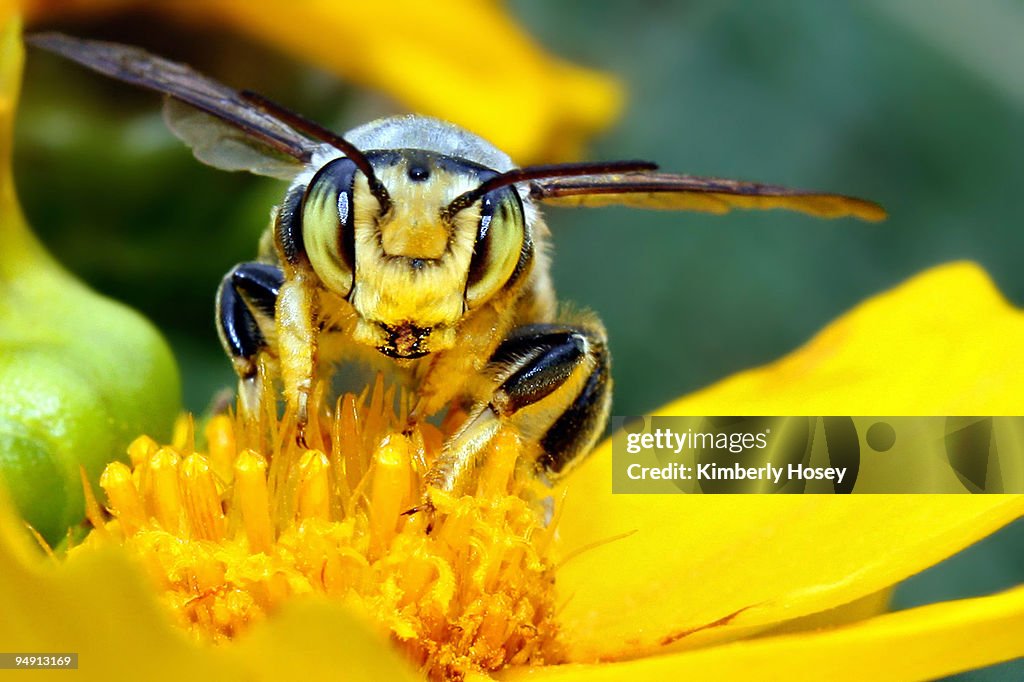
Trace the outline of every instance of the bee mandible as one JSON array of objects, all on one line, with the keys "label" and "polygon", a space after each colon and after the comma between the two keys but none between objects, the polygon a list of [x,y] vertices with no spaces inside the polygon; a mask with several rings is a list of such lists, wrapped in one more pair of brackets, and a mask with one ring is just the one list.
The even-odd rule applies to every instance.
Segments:
[{"label": "bee mandible", "polygon": [[297,413],[300,440],[315,379],[329,375],[338,360],[368,353],[391,363],[415,385],[414,420],[429,417],[455,401],[468,406],[468,415],[426,475],[425,485],[452,492],[463,490],[492,438],[502,429],[513,429],[528,447],[536,471],[549,481],[565,473],[587,453],[605,428],[611,400],[610,360],[605,330],[596,316],[560,317],[549,274],[548,229],[538,208],[541,203],[580,206],[620,205],[723,213],[733,208],[794,210],[825,218],[852,216],[875,222],[886,215],[877,204],[852,197],[747,182],[661,173],[652,162],[626,161],[517,167],[506,154],[471,132],[433,118],[411,115],[374,120],[341,136],[253,92],[234,90],[187,67],[133,47],[48,33],[30,37],[29,42],[115,78],[165,94],[165,120],[201,162],[226,170],[245,170],[290,182],[281,204],[275,208],[257,260],[238,264],[224,277],[216,298],[219,336],[238,376],[240,410],[251,414],[259,409],[265,382],[280,380],[284,398]]}]

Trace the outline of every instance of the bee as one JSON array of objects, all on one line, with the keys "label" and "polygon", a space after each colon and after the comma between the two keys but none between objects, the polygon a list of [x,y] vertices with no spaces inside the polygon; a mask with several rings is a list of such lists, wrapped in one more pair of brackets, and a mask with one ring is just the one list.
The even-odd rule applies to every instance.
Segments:
[{"label": "bee", "polygon": [[165,94],[165,120],[201,162],[226,170],[244,170],[290,182],[262,240],[258,259],[232,267],[218,288],[216,319],[220,338],[238,376],[240,410],[251,415],[259,410],[264,382],[279,382],[284,400],[296,411],[300,443],[315,379],[329,375],[338,361],[367,351],[395,366],[415,386],[412,420],[428,418],[452,403],[469,406],[467,415],[426,475],[425,486],[454,492],[464,490],[489,442],[502,429],[513,429],[527,446],[535,471],[548,482],[564,474],[590,450],[605,428],[611,401],[610,359],[605,329],[594,316],[560,317],[549,273],[548,230],[538,205],[613,206],[725,212],[731,209],[789,209],[827,218],[851,216],[875,222],[886,215],[879,205],[852,197],[753,183],[657,172],[656,164],[640,161],[518,166],[504,153],[477,135],[446,122],[414,114],[371,121],[341,136],[253,92],[234,90],[187,67],[133,47],[48,33],[33,36],[28,41],[112,77]]}]

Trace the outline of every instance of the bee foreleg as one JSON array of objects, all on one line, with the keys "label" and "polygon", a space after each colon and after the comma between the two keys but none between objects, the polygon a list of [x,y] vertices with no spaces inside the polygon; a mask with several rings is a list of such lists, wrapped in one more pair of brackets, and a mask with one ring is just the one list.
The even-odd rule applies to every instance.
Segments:
[{"label": "bee foreleg", "polygon": [[217,292],[217,324],[218,334],[239,378],[239,398],[242,412],[250,416],[258,410],[263,378],[259,371],[259,354],[270,352],[272,345],[268,339],[273,340],[276,301],[283,282],[283,274],[280,268],[266,263],[248,262],[236,265],[222,280]]},{"label": "bee foreleg", "polygon": [[316,289],[312,280],[316,276],[297,268],[282,285],[277,299],[275,324],[277,336],[277,346],[285,399],[295,409],[297,437],[301,443],[304,439],[304,428],[308,421],[308,404],[316,369],[317,327],[315,304]]},{"label": "bee foreleg", "polygon": [[489,369],[497,381],[488,401],[475,405],[463,426],[446,442],[441,455],[428,472],[425,479],[426,486],[458,493],[472,480],[482,454],[499,429],[511,428],[523,439],[538,471],[550,478],[564,473],[592,448],[605,426],[610,402],[609,358],[603,329],[597,325],[534,324],[516,328],[490,358]]}]

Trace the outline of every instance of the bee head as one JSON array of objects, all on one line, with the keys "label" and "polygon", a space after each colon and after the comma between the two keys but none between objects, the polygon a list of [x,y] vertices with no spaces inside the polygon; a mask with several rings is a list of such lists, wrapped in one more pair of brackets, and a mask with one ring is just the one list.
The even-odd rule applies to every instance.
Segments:
[{"label": "bee head", "polygon": [[357,315],[354,339],[392,357],[410,359],[452,347],[460,320],[501,292],[529,262],[533,248],[521,197],[511,184],[482,193],[464,206],[451,210],[453,202],[478,188],[499,173],[463,159],[420,150],[378,150],[365,153],[373,169],[370,177],[348,156],[329,161],[312,177],[294,211],[305,255],[325,287],[350,303]]}]

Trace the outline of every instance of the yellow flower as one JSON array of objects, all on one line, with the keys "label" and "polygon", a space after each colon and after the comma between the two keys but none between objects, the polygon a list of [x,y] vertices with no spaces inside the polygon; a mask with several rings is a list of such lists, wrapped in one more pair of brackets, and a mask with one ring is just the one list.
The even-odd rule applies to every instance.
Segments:
[{"label": "yellow flower", "polygon": [[225,26],[249,34],[303,60],[328,68],[347,81],[391,94],[407,110],[452,121],[478,133],[522,163],[579,157],[586,138],[612,124],[622,107],[622,87],[610,76],[565,62],[544,52],[502,9],[497,0],[449,0],[443,3],[397,0],[384,3],[325,0],[205,0],[201,2],[120,0],[21,0],[29,24],[55,16],[99,13],[142,6],[148,11],[165,13],[172,17]]},{"label": "yellow flower", "polygon": [[[276,416],[250,425],[215,419],[198,455],[186,427],[170,448],[142,438],[131,447],[132,468],[112,463],[101,481],[116,519],[106,523],[93,505],[94,534],[64,560],[42,559],[5,501],[0,499],[0,638],[6,651],[77,651],[83,678],[269,680],[344,676],[348,679],[416,679],[417,675],[551,679],[740,679],[925,679],[1024,655],[1024,590],[880,615],[888,588],[1024,514],[1024,496],[618,496],[610,494],[610,446],[603,446],[557,490],[555,512],[550,522],[532,487],[513,473],[518,441],[507,433],[494,446],[473,497],[436,497],[434,513],[401,514],[419,498],[418,479],[444,435],[425,425],[410,434],[396,433],[385,392],[379,387],[363,400],[348,397],[309,431],[312,450],[300,450]],[[794,355],[767,367],[740,375],[667,408],[668,412],[711,413],[1019,413],[1024,370],[1016,351],[1024,345],[1024,315],[1007,304],[977,267],[953,264],[927,273],[847,314]],[[8,209],[14,200],[7,173],[3,187]],[[12,79],[9,41],[4,84]],[[14,99],[6,89],[8,117]]]},{"label": "yellow flower", "polygon": [[[206,455],[192,455],[187,430],[172,450],[142,438],[131,449],[135,469],[111,464],[102,482],[116,516],[59,565],[40,563],[5,508],[0,509],[0,597],[6,607],[0,637],[13,650],[77,650],[88,674],[173,679],[189,674],[234,679],[275,679],[334,674],[342,668],[354,679],[410,674],[404,659],[433,676],[495,672],[503,679],[644,679],[658,677],[698,679],[819,679],[927,679],[1024,655],[1024,589],[882,615],[886,589],[1024,514],[1024,495],[770,496],[631,496],[610,494],[610,448],[605,444],[563,486],[552,525],[509,474],[517,443],[510,437],[495,446],[475,497],[437,499],[433,533],[426,534],[427,514],[400,515],[417,496],[415,480],[440,439],[431,429],[376,440],[393,429],[380,386],[362,406],[351,397],[312,435],[313,453],[297,451],[275,419],[245,428],[214,420]],[[1024,314],[1008,305],[976,266],[956,264],[932,270],[850,312],[789,358],[686,399],[685,410],[705,411],[724,392],[739,413],[786,405],[844,375],[851,393],[836,385],[829,401],[813,403],[825,413],[859,412],[859,399],[929,377],[931,368],[914,357],[958,352],[969,340],[987,344],[969,376],[934,383],[915,410],[941,414],[944,396],[972,392],[985,412],[1012,411],[1023,369],[1001,352],[1024,343]],[[877,323],[889,324],[895,342],[876,348]],[[956,302],[978,312],[970,329],[960,322]],[[245,448],[271,436],[262,455]],[[950,309],[928,304],[936,297],[954,304]],[[737,381],[756,388],[745,394]]]}]

